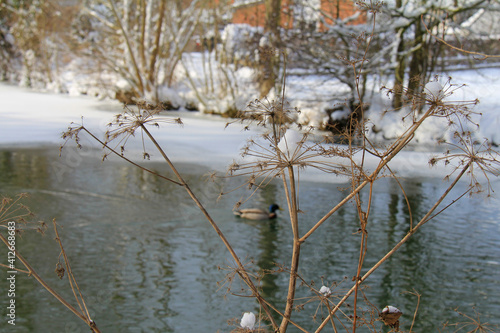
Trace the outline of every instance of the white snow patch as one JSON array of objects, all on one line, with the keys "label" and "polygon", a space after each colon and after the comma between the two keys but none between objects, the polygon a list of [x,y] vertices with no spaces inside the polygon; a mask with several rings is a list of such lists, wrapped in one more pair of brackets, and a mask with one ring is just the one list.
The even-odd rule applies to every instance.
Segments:
[{"label": "white snow patch", "polygon": [[391,305],[387,306],[382,310],[382,313],[401,313],[401,311],[397,308],[393,306],[389,306]]},{"label": "white snow patch", "polygon": [[424,89],[425,93],[431,96],[432,96],[432,100],[440,100],[444,98],[444,94],[443,87],[438,81],[431,81],[426,84]]},{"label": "white snow patch", "polygon": [[254,314],[251,312],[245,312],[241,320],[240,324],[242,328],[253,330],[255,325],[256,319],[255,314]]},{"label": "white snow patch", "polygon": [[322,286],[319,291],[322,295],[326,297],[330,295],[331,295],[331,289],[325,286]]}]

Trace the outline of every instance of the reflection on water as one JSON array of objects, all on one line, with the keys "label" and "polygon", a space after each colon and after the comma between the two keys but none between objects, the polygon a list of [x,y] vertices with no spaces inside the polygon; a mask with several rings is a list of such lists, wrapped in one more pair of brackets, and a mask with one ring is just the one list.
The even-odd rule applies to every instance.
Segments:
[{"label": "reflection on water", "polygon": [[[73,268],[95,320],[103,332],[169,332],[230,331],[226,320],[239,317],[245,311],[259,312],[254,300],[226,295],[227,285],[222,285],[232,261],[213,230],[179,187],[117,161],[100,162],[99,154],[92,151],[82,152],[83,156],[71,151],[60,159],[55,148],[0,150],[0,193],[7,196],[26,191],[31,194],[28,205],[45,221],[55,218],[62,227],[61,234]],[[484,321],[500,325],[500,250],[499,201],[473,198],[464,200],[425,226],[369,279],[367,293],[370,301],[380,309],[390,303],[404,311],[402,326],[408,330],[417,302],[416,297],[406,292],[417,291],[422,294],[415,332],[435,332],[443,322],[457,320],[454,307],[473,315],[472,306],[480,312]],[[218,188],[203,179],[204,168],[186,165],[181,167],[187,179],[216,220],[240,257],[252,267],[269,271],[276,269],[275,263],[287,264],[291,253],[290,230],[285,211],[280,211],[278,219],[270,222],[245,221],[234,217],[231,210],[238,197],[228,195],[217,202]],[[369,249],[365,267],[371,266],[408,232],[411,221],[409,211],[417,218],[422,216],[444,189],[440,180],[414,179],[402,182],[412,206],[407,205],[397,183],[387,180],[375,186],[369,231]],[[355,271],[359,249],[356,213],[352,205],[347,205],[332,217],[303,246],[300,274],[306,282],[315,281],[316,285],[340,282],[339,291],[349,288]],[[30,278],[18,277],[16,298],[18,320],[14,332],[86,332],[87,328]],[[65,288],[67,281],[56,278],[54,267],[59,253],[52,236],[26,234],[17,240],[18,248],[48,282],[70,300],[72,296]],[[346,194],[338,185],[303,183],[301,187],[301,233],[310,227]],[[286,274],[265,274],[261,280],[262,294],[282,308],[288,281]],[[253,203],[265,207],[272,202],[287,206],[280,186],[272,184],[252,199]],[[299,322],[307,324],[319,303],[309,302],[297,316]],[[313,297],[306,287],[298,288],[299,297]],[[0,290],[6,291],[6,280],[0,279]],[[0,307],[6,309],[5,297],[0,297]],[[152,165],[160,172],[168,172],[161,165]],[[236,281],[231,292],[241,293]]]}]

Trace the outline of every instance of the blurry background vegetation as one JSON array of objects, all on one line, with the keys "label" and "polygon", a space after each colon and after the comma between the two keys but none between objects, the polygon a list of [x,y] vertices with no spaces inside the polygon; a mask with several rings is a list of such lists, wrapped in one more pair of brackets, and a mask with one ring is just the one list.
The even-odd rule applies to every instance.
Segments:
[{"label": "blurry background vegetation", "polygon": [[[432,73],[482,66],[499,66],[494,58],[483,60],[456,51],[435,40],[433,34],[460,48],[496,55],[500,50],[500,27],[497,19],[500,8],[499,0],[398,0],[392,1],[306,0],[105,0],[1,0],[0,5],[0,79],[44,90],[115,98],[123,102],[130,103],[145,99],[154,104],[160,104],[167,109],[184,108],[231,115],[254,98],[279,95],[284,73],[298,76],[317,75],[337,81],[340,88],[332,91],[329,100],[331,107],[320,111],[329,115],[335,111],[335,103],[340,101],[353,111],[360,96],[355,91],[358,80],[362,99],[369,89],[366,84],[368,78],[378,77],[394,86],[405,85],[412,91],[419,90]],[[369,62],[364,63],[360,77],[355,77],[352,66],[365,51],[363,35],[372,31],[375,35],[368,52]],[[401,108],[402,102],[398,96],[393,101],[393,108]],[[377,13],[374,28],[372,17],[376,9]]]}]

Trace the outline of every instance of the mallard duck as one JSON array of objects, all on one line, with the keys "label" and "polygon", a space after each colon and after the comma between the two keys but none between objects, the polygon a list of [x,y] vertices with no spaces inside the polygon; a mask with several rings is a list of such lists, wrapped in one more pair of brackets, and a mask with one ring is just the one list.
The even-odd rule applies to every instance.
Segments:
[{"label": "mallard duck", "polygon": [[264,210],[256,208],[250,208],[238,210],[234,211],[234,214],[242,218],[253,220],[260,220],[273,219],[277,217],[276,211],[282,209],[276,204],[272,204],[269,208],[269,213]]}]

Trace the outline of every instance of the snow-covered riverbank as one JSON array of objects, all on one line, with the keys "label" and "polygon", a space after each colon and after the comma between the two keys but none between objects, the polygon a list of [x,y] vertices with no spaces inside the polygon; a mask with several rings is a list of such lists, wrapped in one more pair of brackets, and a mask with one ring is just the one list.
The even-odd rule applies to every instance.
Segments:
[{"label": "snow-covered riverbank", "polygon": [[[114,115],[122,111],[122,107],[118,102],[110,101],[100,101],[87,97],[78,97],[56,94],[39,93],[15,86],[2,84],[0,88],[0,97],[3,105],[0,111],[0,147],[13,146],[36,146],[46,144],[62,144],[61,134],[65,131],[71,122],[79,123],[83,120],[85,126],[101,135],[105,132],[106,126],[112,119]],[[206,164],[219,168],[229,163],[232,157],[236,156],[249,134],[236,127],[231,127],[224,129],[226,122],[222,118],[194,113],[186,112],[169,112],[168,117],[182,117],[185,126],[165,125],[158,130],[152,129],[158,140],[177,161]],[[128,147],[131,153],[140,156],[141,147],[140,140],[135,140]],[[91,146],[99,147],[95,143]],[[153,160],[156,154],[152,154]]]},{"label": "snow-covered riverbank", "polygon": [[[469,129],[475,132],[474,137],[480,141],[486,138],[492,143],[499,145],[500,141],[499,129],[500,125],[500,69],[465,70],[438,76],[438,81],[454,92],[444,100],[450,102],[471,102],[477,99],[479,103],[471,109],[478,114],[472,115],[472,121],[480,126]],[[403,109],[398,112],[390,111],[381,118],[382,111],[391,109],[387,96],[382,92],[373,98],[373,104],[368,116],[375,126],[381,131],[377,134],[372,133],[368,134],[372,139],[383,138],[392,138],[402,133],[401,120],[409,111]],[[415,143],[431,145],[441,138],[453,142],[453,132],[448,129],[448,120],[444,118],[435,118],[427,122],[416,132]],[[448,80],[451,85],[445,84]]]},{"label": "snow-covered riverbank", "polygon": [[[10,85],[0,84],[0,95],[2,106],[0,113],[0,147],[25,145],[62,144],[61,134],[71,122],[81,122],[82,117],[86,126],[100,135],[104,132],[113,115],[121,111],[122,107],[115,101],[101,101],[85,96],[76,97],[65,95],[41,93]],[[164,125],[153,133],[175,161],[200,164],[223,171],[234,158],[238,158],[240,150],[248,139],[256,135],[257,131],[244,131],[241,126],[236,124],[225,128],[226,119],[202,114],[182,111],[166,114],[170,117],[182,117],[185,126]],[[456,83],[468,83],[467,87],[462,88],[453,95],[455,100],[470,100],[478,98],[481,103],[476,107],[476,111],[484,113],[482,119],[477,119],[480,125],[478,136],[498,141],[498,127],[500,123],[500,112],[497,92],[500,88],[500,70],[490,70],[481,72],[467,71],[456,73],[452,81]],[[413,148],[412,152],[402,152],[392,163],[391,168],[402,176],[434,176],[441,177],[446,174],[446,170],[435,168],[429,169],[428,160],[438,149],[433,146],[437,137],[443,136],[446,126],[441,118],[422,127],[416,139],[422,146]],[[370,118],[382,131],[387,138],[401,130],[399,123],[402,115],[398,113],[389,113],[380,119],[379,115],[386,101],[382,92],[370,109]],[[140,138],[127,147],[140,159],[142,148]],[[308,177],[312,180],[324,180],[325,176],[309,172]],[[289,94],[295,98],[290,101],[297,104],[302,95],[289,90]],[[374,166],[378,159],[368,157],[366,166]],[[312,113],[318,111],[312,107],[301,111]],[[161,157],[153,153],[151,159],[156,160]],[[328,177],[333,181],[343,181],[343,179]],[[322,89],[320,84],[316,89]]]}]

